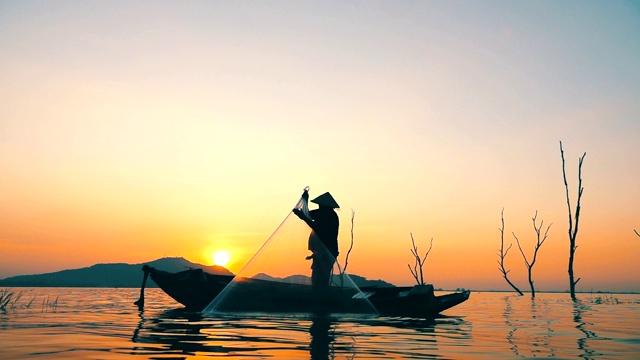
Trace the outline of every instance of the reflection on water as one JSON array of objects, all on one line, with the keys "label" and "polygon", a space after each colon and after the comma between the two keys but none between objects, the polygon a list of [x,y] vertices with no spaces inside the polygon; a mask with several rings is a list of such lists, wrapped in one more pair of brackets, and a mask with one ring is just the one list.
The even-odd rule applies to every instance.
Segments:
[{"label": "reflection on water", "polygon": [[135,353],[144,354],[168,354],[195,355],[200,353],[219,354],[261,354],[264,350],[285,352],[287,348],[295,348],[302,344],[296,344],[296,337],[274,336],[274,333],[282,333],[286,332],[299,333],[304,328],[295,323],[286,321],[272,321],[260,319],[244,319],[229,317],[205,318],[198,313],[190,313],[180,309],[164,311],[158,314],[140,312],[140,322],[134,331],[131,339],[136,345],[133,349]]},{"label": "reflection on water", "polygon": [[331,329],[332,321],[328,316],[317,316],[313,317],[311,326],[309,328],[309,333],[311,338],[310,345],[310,359],[326,359],[333,358],[332,344],[335,338],[334,330]]},{"label": "reflection on water", "polygon": [[[538,298],[517,297],[510,295],[503,298],[504,304],[504,309],[502,316],[507,327],[506,339],[514,355],[518,357],[556,357],[557,350],[554,344],[555,330],[553,329],[556,319],[550,315],[550,307],[548,301]],[[522,309],[523,305],[527,307]]]},{"label": "reflection on water", "polygon": [[196,313],[189,313],[179,310],[168,310],[156,316],[146,317],[144,311],[139,312],[140,321],[133,333],[131,340],[136,346],[133,347],[134,352],[144,354],[156,352],[158,350],[168,353],[177,353],[187,355],[193,355],[199,352],[215,352],[216,348],[208,348],[205,343],[206,335],[202,334],[201,330],[204,326],[199,321],[201,317]]},{"label": "reflection on water", "polygon": [[[523,358],[546,357],[601,359],[614,357],[627,358],[636,358],[640,350],[640,329],[636,320],[639,314],[638,295],[619,295],[614,300],[605,305],[602,301],[596,301],[588,295],[583,295],[579,301],[574,302],[565,294],[545,294],[532,299],[526,296],[518,296],[514,294],[501,296],[502,308],[501,313],[502,325],[486,320],[481,322],[487,334],[503,334],[504,345],[508,347],[512,357]],[[496,304],[492,294],[481,294],[491,300],[486,306],[476,306],[475,312],[490,317],[491,310]],[[475,343],[493,351],[500,346],[499,340],[492,341],[484,338]],[[476,339],[484,334],[475,327],[473,332]],[[476,296],[476,305],[484,305],[480,299]],[[459,310],[467,310],[466,306]],[[480,323],[476,317],[475,323]]]},{"label": "reflection on water", "polygon": [[573,320],[576,324],[575,328],[584,334],[584,336],[577,339],[577,343],[578,349],[582,351],[581,357],[585,359],[595,359],[597,355],[602,355],[591,349],[588,342],[590,339],[594,339],[598,337],[596,333],[588,329],[592,323],[585,322],[583,319],[583,313],[586,311],[591,310],[589,305],[583,302],[577,301],[573,301]]},{"label": "reflection on water", "polygon": [[532,346],[536,346],[536,350],[531,352],[537,357],[556,357],[556,350],[553,345],[552,338],[554,334],[554,330],[552,328],[555,321],[550,315],[549,310],[550,308],[548,302],[539,297],[531,299],[531,313],[532,319],[536,322],[540,332],[537,335],[532,342]]},{"label": "reflection on water", "polygon": [[59,298],[56,312],[42,311],[41,306],[19,307],[0,314],[0,359],[96,359],[184,359],[215,356],[254,358],[339,359],[366,358],[479,359],[504,359],[540,357],[601,359],[618,358],[634,358],[640,351],[640,331],[637,321],[640,310],[640,302],[637,295],[618,296],[615,302],[596,302],[586,297],[574,303],[567,294],[538,294],[535,299],[503,293],[474,293],[468,301],[449,311],[450,315],[435,319],[423,319],[376,317],[348,318],[340,316],[258,316],[246,317],[226,315],[205,316],[184,311],[158,289],[147,289],[145,311],[140,311],[131,303],[138,297],[137,289],[29,289],[24,298],[38,297],[34,303],[41,304],[45,298]]},{"label": "reflection on water", "polygon": [[400,357],[429,358],[437,357],[437,342],[436,329],[439,324],[457,325],[447,331],[470,339],[470,334],[465,331],[464,321],[457,318],[426,319],[384,318],[338,318],[330,315],[277,317],[264,315],[250,319],[218,315],[204,317],[198,313],[191,313],[180,310],[169,310],[156,314],[139,313],[140,320],[130,340],[137,345],[132,349],[135,354],[150,355],[154,353],[193,356],[200,354],[225,354],[239,356],[276,356],[290,358],[330,359],[337,358],[352,358],[363,355],[379,356],[381,352]]},{"label": "reflection on water", "polygon": [[133,349],[134,353],[147,355],[154,354],[169,354],[191,356],[198,354],[221,354],[249,356],[264,356],[299,357],[303,352],[308,357],[329,359],[335,330],[331,328],[334,320],[330,317],[296,318],[257,317],[250,319],[228,316],[203,317],[200,313],[192,313],[179,309],[165,311],[158,314],[147,314],[143,311],[139,313],[140,321],[130,340],[137,345]]},{"label": "reflection on water", "polygon": [[516,331],[518,330],[518,326],[511,320],[514,316],[514,312],[511,299],[512,299],[511,295],[504,298],[505,305],[505,309],[503,313],[503,317],[508,328],[507,337],[506,336],[507,341],[510,345],[510,348],[517,357],[524,357],[520,353],[518,348],[518,344],[516,340]]}]

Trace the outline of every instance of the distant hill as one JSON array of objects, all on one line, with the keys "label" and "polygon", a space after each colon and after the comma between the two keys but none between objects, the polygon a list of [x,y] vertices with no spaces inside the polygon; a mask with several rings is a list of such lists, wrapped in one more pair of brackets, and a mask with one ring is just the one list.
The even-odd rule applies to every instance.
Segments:
[{"label": "distant hill", "polygon": [[364,277],[357,275],[353,274],[349,274],[350,277],[357,286],[361,288],[366,286],[389,287],[394,287],[396,286],[392,284],[380,279],[374,280],[370,280]]},{"label": "distant hill", "polygon": [[[389,283],[383,280],[369,280],[364,277],[358,275],[352,274],[348,274],[351,279],[355,284],[357,286],[361,288],[366,286],[389,287],[395,287],[395,285]],[[297,274],[289,276],[285,278],[275,278],[269,275],[262,273],[260,273],[254,276],[256,278],[264,280],[282,280],[286,282],[297,283],[303,283],[310,282],[309,276]]]},{"label": "distant hill", "polygon": [[[177,272],[192,268],[199,268],[210,273],[225,275],[233,275],[229,270],[220,266],[207,266],[191,262],[181,257],[169,257],[138,264],[113,263],[109,264],[98,264],[84,268],[64,270],[50,273],[30,275],[22,275],[0,279],[0,287],[110,287],[137,288],[141,286],[143,275],[142,266],[148,265],[160,270],[171,272]],[[354,274],[348,274],[358,287],[369,286],[393,287],[393,285],[382,280],[370,280]],[[150,277],[147,282],[146,287],[157,287]],[[305,277],[305,275],[294,275],[290,277]],[[266,278],[270,277],[267,275],[261,274]]]},{"label": "distant hill", "polygon": [[[98,264],[83,268],[66,270],[50,273],[30,275],[23,275],[11,277],[0,280],[0,287],[114,287],[135,288],[141,286],[143,275],[142,267],[146,264],[160,270],[171,272],[176,272],[192,268],[200,268],[208,272],[216,274],[233,275],[226,268],[218,266],[209,266],[193,263],[180,257],[163,258],[140,264],[128,264],[122,263]],[[150,278],[145,287],[158,287]]]}]

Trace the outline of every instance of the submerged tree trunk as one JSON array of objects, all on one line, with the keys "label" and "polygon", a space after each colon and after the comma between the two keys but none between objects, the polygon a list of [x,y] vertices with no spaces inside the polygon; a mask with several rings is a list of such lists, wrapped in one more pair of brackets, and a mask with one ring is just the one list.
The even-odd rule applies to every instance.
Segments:
[{"label": "submerged tree trunk", "polygon": [[498,262],[499,266],[499,270],[507,283],[521,296],[523,295],[523,292],[512,283],[508,278],[508,272],[511,270],[506,270],[504,266],[504,260],[508,253],[512,245],[511,243],[505,251],[504,246],[504,208],[501,213],[501,221],[502,227],[499,229],[501,236],[500,235],[501,241],[500,251],[498,254],[499,258]]},{"label": "submerged tree trunk", "polygon": [[582,186],[581,170],[584,159],[586,155],[586,151],[579,159],[578,174],[578,192],[575,211],[575,224],[572,216],[572,212],[569,194],[569,189],[566,176],[564,155],[561,140],[560,143],[560,149],[562,161],[563,176],[566,193],[566,198],[568,209],[569,227],[568,231],[569,239],[569,259],[568,268],[569,282],[571,298],[576,301],[575,290],[575,286],[581,278],[574,280],[574,269],[573,267],[576,248],[577,250],[576,240],[578,229],[580,210],[580,201],[584,189]]}]

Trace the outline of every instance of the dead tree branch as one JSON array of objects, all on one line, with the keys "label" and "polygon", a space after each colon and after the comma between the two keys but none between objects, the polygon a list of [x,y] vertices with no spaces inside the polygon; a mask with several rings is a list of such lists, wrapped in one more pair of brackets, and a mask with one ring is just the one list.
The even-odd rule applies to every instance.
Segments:
[{"label": "dead tree branch", "polygon": [[351,231],[350,229],[351,239],[350,246],[345,258],[345,264],[343,269],[343,273],[345,273],[347,269],[349,256],[351,252],[354,245],[354,226],[355,210],[351,208]]},{"label": "dead tree branch", "polygon": [[344,267],[341,269],[340,276],[341,287],[344,286],[344,281],[345,275],[347,270],[349,257],[354,245],[354,226],[355,210],[351,209],[351,240],[349,249],[347,252],[345,259]]},{"label": "dead tree branch", "polygon": [[563,152],[562,143],[560,140],[560,148],[562,163],[563,176],[566,193],[566,198],[568,209],[569,227],[568,231],[570,247],[569,248],[569,257],[568,270],[571,299],[576,300],[575,291],[575,285],[579,282],[580,278],[574,280],[574,272],[573,265],[575,256],[575,252],[577,248],[576,240],[578,229],[580,210],[580,203],[584,188],[582,186],[581,171],[586,152],[579,158],[578,175],[578,190],[575,211],[575,219],[572,216],[571,204],[569,194],[569,188],[566,177],[564,153]]},{"label": "dead tree branch", "polygon": [[538,227],[536,222],[537,216],[537,210],[533,218],[532,218],[534,230],[536,234],[537,240],[534,250],[533,256],[531,262],[529,262],[526,256],[516,235],[512,232],[513,237],[516,239],[518,247],[523,257],[526,266],[528,271],[528,280],[530,285],[532,298],[535,298],[535,292],[534,283],[532,277],[532,269],[535,264],[537,259],[537,255],[540,248],[546,240],[548,236],[548,232],[552,224],[548,226],[543,237],[541,234],[541,230],[544,223],[543,219]]},{"label": "dead tree branch", "polygon": [[639,237],[640,237],[640,233],[638,233],[638,231],[634,229],[635,234]]},{"label": "dead tree branch", "polygon": [[433,238],[431,238],[430,247],[422,258],[420,257],[419,252],[414,240],[412,233],[410,233],[413,249],[412,247],[411,252],[415,259],[415,262],[413,268],[408,264],[407,264],[410,271],[412,275],[416,281],[418,285],[425,285],[424,277],[423,272],[423,267],[428,256],[432,248],[433,242]]},{"label": "dead tree branch", "polygon": [[501,223],[502,225],[500,229],[499,228],[501,242],[500,251],[498,254],[499,258],[498,262],[499,266],[499,270],[506,281],[519,295],[523,295],[522,291],[513,284],[508,278],[508,274],[511,270],[506,270],[504,264],[504,260],[508,253],[508,252],[512,246],[512,242],[505,251],[504,246],[504,209],[502,209],[501,214]]}]

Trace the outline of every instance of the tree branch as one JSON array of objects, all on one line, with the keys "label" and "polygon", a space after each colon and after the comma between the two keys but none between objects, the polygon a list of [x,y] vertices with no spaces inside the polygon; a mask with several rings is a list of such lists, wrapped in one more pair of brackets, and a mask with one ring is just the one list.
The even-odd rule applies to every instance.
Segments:
[{"label": "tree branch", "polygon": [[565,164],[564,152],[563,151],[562,143],[560,140],[560,149],[562,161],[563,178],[565,187],[566,198],[568,209],[569,231],[568,229],[570,239],[572,235],[573,223],[572,213],[569,194],[569,189],[567,179],[566,177]]},{"label": "tree branch", "polygon": [[549,230],[552,224],[549,225],[546,230],[541,240],[541,230],[545,221],[541,220],[540,226],[536,226],[537,210],[536,212],[533,218],[532,218],[534,230],[536,232],[537,240],[536,246],[535,246],[533,258],[531,264],[531,268],[535,264],[538,252],[538,251],[543,244],[546,240],[547,239]]},{"label": "tree branch", "polygon": [[540,225],[537,225],[537,210],[532,218],[533,227],[536,234],[536,243],[533,254],[531,263],[527,258],[516,235],[512,232],[513,235],[517,242],[518,247],[523,257],[528,273],[528,280],[530,285],[532,298],[535,298],[535,292],[534,283],[532,275],[532,270],[536,262],[538,253],[539,250],[548,237],[548,232],[551,226],[551,225],[548,226],[543,236],[541,233],[541,230],[545,221],[541,220]]},{"label": "tree branch", "polygon": [[349,256],[353,248],[354,244],[354,226],[355,210],[351,209],[352,214],[351,219],[351,241],[349,249],[347,252],[345,259],[345,264],[343,269],[343,273],[346,273],[348,262]]},{"label": "tree branch", "polygon": [[520,244],[519,240],[515,234],[515,233],[512,232],[513,237],[516,239],[517,245],[523,257],[526,266],[529,270],[531,267],[531,266]]},{"label": "tree branch", "polygon": [[[411,252],[415,259],[413,270],[409,264],[408,265],[409,269],[412,275],[416,281],[418,285],[423,285],[425,284],[423,271],[423,267],[430,252],[432,248],[433,242],[433,238],[431,238],[430,246],[428,250],[425,254],[423,258],[420,257],[419,252],[414,240],[412,233],[410,233],[412,243],[412,247]],[[419,274],[417,273],[419,268]]]},{"label": "tree branch", "polygon": [[500,271],[502,275],[505,280],[518,294],[522,296],[523,294],[508,278],[508,274],[511,270],[506,270],[504,266],[504,260],[512,246],[512,242],[506,250],[504,250],[504,207],[501,212],[501,228],[499,228],[500,234],[500,238],[501,242],[500,251],[498,254],[499,258],[498,262]]},{"label": "tree branch", "polygon": [[578,230],[580,211],[580,202],[584,189],[582,185],[582,180],[581,171],[585,156],[586,156],[586,152],[579,158],[578,175],[578,193],[575,210],[575,224],[573,223],[574,219],[572,216],[571,205],[569,195],[569,187],[566,178],[564,154],[561,140],[560,143],[560,149],[562,161],[562,167],[566,196],[569,219],[569,226],[568,230],[569,238],[569,253],[568,272],[571,297],[574,301],[576,300],[575,291],[575,286],[580,279],[574,281],[574,276],[573,265],[575,253],[577,248],[576,241]]}]

